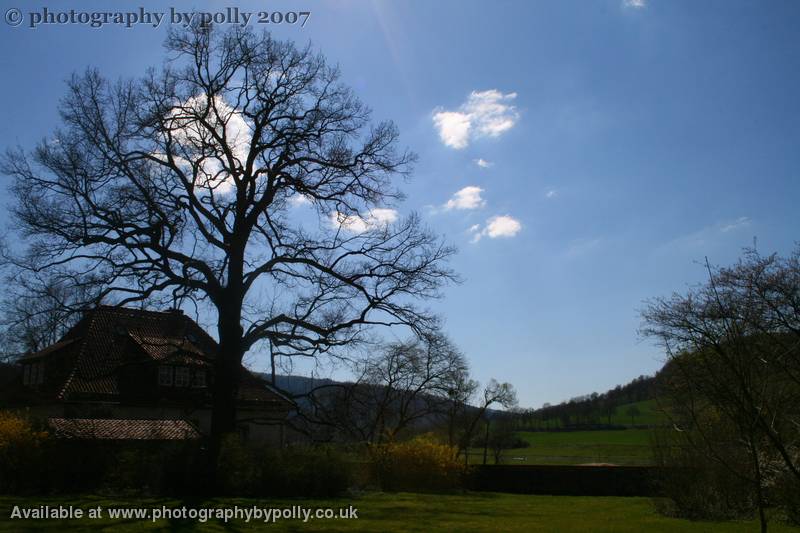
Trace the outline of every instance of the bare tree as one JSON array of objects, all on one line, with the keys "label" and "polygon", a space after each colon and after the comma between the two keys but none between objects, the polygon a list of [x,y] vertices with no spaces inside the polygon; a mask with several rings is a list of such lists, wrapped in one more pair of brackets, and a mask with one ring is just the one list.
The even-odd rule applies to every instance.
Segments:
[{"label": "bare tree", "polygon": [[92,296],[71,286],[56,283],[47,278],[39,279],[32,283],[27,277],[13,273],[5,280],[7,289],[0,304],[0,360],[12,361],[24,354],[38,351],[54,343],[78,321],[86,303],[92,301]]},{"label": "bare tree", "polygon": [[[33,272],[51,271],[58,281],[77,287],[99,286],[102,299],[120,304],[136,302],[207,305],[216,316],[219,353],[215,363],[210,458],[215,466],[222,435],[235,429],[235,402],[241,357],[256,344],[268,342],[287,353],[314,357],[356,341],[372,325],[404,325],[423,332],[434,318],[418,302],[438,295],[441,285],[455,278],[444,262],[454,251],[422,226],[417,215],[400,220],[390,207],[403,197],[391,182],[410,173],[414,155],[397,149],[398,132],[392,122],[371,123],[370,111],[339,79],[339,72],[313,51],[238,27],[222,33],[208,26],[170,33],[166,43],[169,60],[161,70],[151,70],[143,79],[109,82],[93,69],[72,77],[61,105],[62,126],[31,153],[18,149],[7,152],[2,169],[15,178],[16,218],[29,245],[15,263]],[[302,202],[313,217],[299,215],[291,206]]]},{"label": "bare tree", "polygon": [[456,387],[450,391],[450,405],[447,416],[449,444],[457,447],[459,454],[464,453],[465,462],[468,462],[469,449],[480,421],[484,419],[487,410],[495,404],[508,409],[517,406],[516,392],[510,383],[500,383],[492,379],[478,395],[479,385],[476,381],[469,379],[468,375],[464,375],[457,383]]},{"label": "bare tree", "polygon": [[432,426],[439,421],[449,403],[449,394],[457,381],[468,369],[464,356],[442,333],[436,331],[405,341],[387,344],[378,354],[356,364],[356,378],[354,382],[341,386],[325,385],[312,391],[314,415],[324,423],[331,424],[351,438],[371,444],[394,440],[404,431],[413,428],[417,423]]},{"label": "bare tree", "polygon": [[374,390],[380,390],[376,405],[375,433],[380,441],[383,437],[393,440],[400,431],[422,418],[440,414],[447,399],[447,394],[461,375],[468,371],[467,363],[462,353],[442,334],[435,333],[407,342],[390,345],[381,359],[366,362],[365,371],[366,383],[372,385]]}]

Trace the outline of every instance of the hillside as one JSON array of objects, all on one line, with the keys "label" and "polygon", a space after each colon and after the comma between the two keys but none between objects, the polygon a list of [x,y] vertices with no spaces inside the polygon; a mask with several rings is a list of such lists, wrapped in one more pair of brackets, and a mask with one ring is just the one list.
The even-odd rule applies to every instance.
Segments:
[{"label": "hillside", "polygon": [[[307,394],[314,389],[322,386],[340,383],[327,378],[317,378],[295,375],[276,375],[275,386],[282,391],[292,396],[297,396]],[[260,373],[259,376],[269,381],[271,377],[267,374]]]},{"label": "hillside", "polygon": [[657,376],[641,376],[624,385],[620,385],[603,393],[597,393],[576,397],[556,405],[545,404],[542,408],[529,411],[521,417],[522,428],[532,430],[595,429],[607,429],[633,427],[646,427],[660,425],[663,421],[663,417],[658,411],[655,399],[655,385]]}]

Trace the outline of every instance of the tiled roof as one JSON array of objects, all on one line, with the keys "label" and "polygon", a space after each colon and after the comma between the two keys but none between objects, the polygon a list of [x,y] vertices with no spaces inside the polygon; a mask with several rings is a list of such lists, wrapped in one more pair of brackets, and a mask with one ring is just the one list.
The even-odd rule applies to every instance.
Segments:
[{"label": "tiled roof", "polygon": [[208,355],[196,345],[187,339],[173,336],[142,333],[140,329],[131,329],[128,334],[141,349],[154,360],[176,364],[197,364],[205,367],[209,359],[213,358],[213,353]]},{"label": "tiled roof", "polygon": [[[62,342],[81,336],[80,349],[72,372],[59,393],[59,397],[64,398],[74,394],[118,395],[117,368],[124,363],[130,363],[135,356],[132,344],[141,348],[141,358],[161,359],[171,354],[204,352],[211,358],[216,354],[216,343],[193,321],[178,311],[157,312],[107,306],[102,306],[89,312],[65,337]],[[202,349],[192,343],[191,351],[185,353],[180,344],[190,336]]]},{"label": "tiled roof", "polygon": [[121,419],[80,419],[48,418],[48,425],[54,431],[56,438],[71,439],[135,440],[177,440],[198,439],[200,435],[193,425],[184,420],[143,420]]},{"label": "tiled roof", "polygon": [[30,353],[26,354],[19,358],[20,362],[37,359],[43,357],[67,347],[80,339],[78,338],[72,338],[68,339],[62,340],[37,352]]}]

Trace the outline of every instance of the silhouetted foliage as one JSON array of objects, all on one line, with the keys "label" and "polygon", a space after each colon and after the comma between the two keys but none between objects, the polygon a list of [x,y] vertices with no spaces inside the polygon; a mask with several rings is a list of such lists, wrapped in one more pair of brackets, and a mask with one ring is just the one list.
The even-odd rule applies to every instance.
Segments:
[{"label": "silhouetted foliage", "polygon": [[671,445],[685,446],[744,482],[759,513],[763,530],[767,528],[764,507],[781,497],[772,489],[778,479],[800,491],[800,254],[800,248],[786,259],[775,255],[763,257],[754,250],[747,250],[738,263],[730,267],[711,267],[707,262],[708,282],[686,294],[653,300],[644,312],[644,334],[659,340],[665,349],[668,359],[660,384],[661,400],[672,422]]}]

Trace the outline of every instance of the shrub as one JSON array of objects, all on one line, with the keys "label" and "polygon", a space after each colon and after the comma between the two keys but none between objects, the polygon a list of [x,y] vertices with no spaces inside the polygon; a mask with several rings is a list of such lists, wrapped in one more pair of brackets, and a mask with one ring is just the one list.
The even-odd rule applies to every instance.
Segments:
[{"label": "shrub", "polygon": [[353,464],[347,460],[342,453],[332,447],[311,447],[280,450],[263,446],[246,445],[238,436],[232,436],[225,440],[220,459],[220,492],[229,495],[331,497],[341,495],[349,488],[353,478]]},{"label": "shrub", "polygon": [[371,449],[371,458],[375,475],[381,488],[388,491],[435,491],[453,489],[463,486],[465,470],[461,462],[456,457],[456,448],[439,443],[429,435],[423,435],[406,442],[377,445]]},{"label": "shrub", "polygon": [[102,488],[116,492],[124,491],[145,494],[169,494],[185,496],[193,494],[202,488],[198,477],[202,471],[199,444],[192,442],[172,442],[168,443],[130,443],[115,446],[110,450],[109,460],[102,476]]},{"label": "shrub", "polygon": [[800,525],[800,483],[794,475],[786,468],[784,464],[777,464],[773,466],[773,471],[768,484],[770,499],[779,510],[783,518],[789,523],[793,525]]},{"label": "shrub", "polygon": [[[0,412],[0,493],[21,493],[40,492],[74,493],[99,491],[117,493],[192,495],[203,488],[205,458],[201,443],[111,442],[49,439],[46,433],[37,431],[27,419],[13,414]],[[220,457],[218,491],[225,495],[334,497],[342,494],[351,486],[355,464],[337,450],[329,447],[312,447],[281,450],[263,445],[247,444],[234,434],[224,441]]]},{"label": "shrub", "polygon": [[39,484],[44,469],[42,457],[45,444],[47,440],[47,433],[36,430],[26,418],[10,412],[0,412],[0,492],[16,492],[32,490]]},{"label": "shrub", "polygon": [[333,497],[343,494],[350,486],[353,479],[353,465],[337,450],[331,447],[309,447],[278,451],[269,451],[264,455],[260,489],[260,493],[269,496],[294,496]]},{"label": "shrub", "polygon": [[251,495],[255,494],[261,472],[263,466],[257,459],[255,451],[252,447],[247,447],[239,435],[230,434],[223,441],[218,464],[218,488],[222,494],[233,495]]},{"label": "shrub", "polygon": [[[654,459],[658,465],[663,467],[659,481],[660,492],[665,498],[656,500],[656,507],[659,512],[668,516],[690,519],[721,520],[751,518],[757,510],[752,485],[725,466],[719,463],[668,430],[655,431],[653,442]],[[735,455],[736,450],[731,449],[725,459],[728,464],[745,462]]]}]

